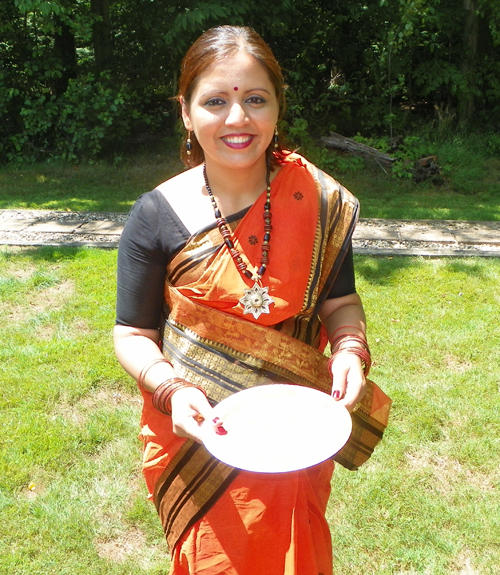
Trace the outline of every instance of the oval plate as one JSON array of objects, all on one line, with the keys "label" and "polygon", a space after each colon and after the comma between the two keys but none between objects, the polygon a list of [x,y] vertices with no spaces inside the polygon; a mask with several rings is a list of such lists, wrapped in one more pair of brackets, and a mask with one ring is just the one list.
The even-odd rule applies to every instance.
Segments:
[{"label": "oval plate", "polygon": [[226,434],[218,435],[212,422],[207,421],[202,424],[202,436],[205,446],[213,456],[234,467],[250,471],[272,473],[292,471],[306,468],[326,460],[334,455],[345,445],[351,433],[352,423],[349,411],[326,393],[302,386],[285,384],[273,384],[260,386],[239,392],[221,401],[213,410],[213,415],[220,418]]}]

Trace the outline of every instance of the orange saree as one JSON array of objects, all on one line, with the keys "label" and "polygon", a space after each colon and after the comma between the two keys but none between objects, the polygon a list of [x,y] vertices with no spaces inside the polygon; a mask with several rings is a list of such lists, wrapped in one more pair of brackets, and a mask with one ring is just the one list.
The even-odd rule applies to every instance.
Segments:
[{"label": "orange saree", "polygon": [[[273,230],[270,262],[263,281],[274,301],[269,312],[257,318],[244,314],[239,300],[253,282],[242,277],[222,243],[218,229],[214,227],[197,233],[169,264],[165,292],[165,321],[162,352],[172,362],[178,375],[204,387],[212,404],[244,388],[278,381],[330,390],[331,383],[321,351],[326,341],[317,314],[328,294],[348,248],[358,213],[358,202],[334,180],[295,155],[291,155],[272,183],[271,194]],[[334,463],[330,460],[306,470],[280,474],[259,474],[237,470],[214,459],[200,444],[174,436],[170,418],[153,409],[150,394],[144,393],[141,437],[145,445],[143,469],[147,484],[160,516],[172,555],[172,575],[198,574],[211,575],[330,575],[332,571],[331,541],[325,515]],[[239,250],[250,264],[260,262],[264,193],[241,220],[229,221]]]}]

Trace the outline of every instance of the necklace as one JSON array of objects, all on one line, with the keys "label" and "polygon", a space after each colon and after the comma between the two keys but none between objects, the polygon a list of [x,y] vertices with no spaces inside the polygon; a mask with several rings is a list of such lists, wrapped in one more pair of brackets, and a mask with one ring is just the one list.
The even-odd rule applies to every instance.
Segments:
[{"label": "necklace", "polygon": [[274,300],[268,294],[269,287],[262,287],[261,280],[266,271],[269,260],[270,241],[272,228],[271,219],[271,203],[270,198],[271,194],[270,179],[270,163],[267,164],[266,175],[266,198],[263,215],[264,221],[264,236],[262,246],[262,253],[260,265],[256,273],[252,274],[248,269],[239,251],[235,246],[231,231],[228,226],[226,219],[222,216],[210,187],[206,171],[206,162],[203,167],[203,174],[207,190],[212,204],[217,225],[224,242],[237,268],[241,274],[255,282],[253,287],[249,289],[244,288],[244,295],[238,302],[244,307],[243,314],[247,314],[251,313],[257,320],[262,313],[269,314],[269,305],[273,304]]}]

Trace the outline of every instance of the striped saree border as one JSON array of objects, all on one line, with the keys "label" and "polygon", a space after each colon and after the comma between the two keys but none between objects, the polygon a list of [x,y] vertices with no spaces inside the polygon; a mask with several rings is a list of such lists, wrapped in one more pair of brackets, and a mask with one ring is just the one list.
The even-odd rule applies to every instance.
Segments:
[{"label": "striped saree border", "polygon": [[196,443],[192,440],[187,440],[179,450],[165,470],[157,482],[153,496],[153,500],[162,524],[169,548],[172,550],[184,532],[205,515],[238,474],[238,470],[217,460],[210,455],[203,445]]},{"label": "striped saree border", "polygon": [[[327,393],[331,391],[331,378],[327,366],[328,359],[323,354],[307,345],[271,328],[248,323],[241,319],[223,312],[202,306],[194,302],[169,285],[168,296],[171,316],[165,328],[164,341],[164,354],[173,363],[176,370],[195,383],[203,386],[210,400],[215,403],[237,391],[258,385],[280,381],[314,388]],[[333,459],[348,469],[355,470],[367,461],[380,441],[388,422],[391,400],[373,381],[367,380],[366,391],[362,400],[351,414],[353,429],[350,439],[344,447]],[[204,370],[211,370],[212,378],[205,378],[189,364],[201,345]],[[169,355],[168,350],[172,346],[182,350],[182,354]],[[177,318],[182,319],[183,325],[177,322]],[[232,390],[228,388],[228,382],[233,386]]]},{"label": "striped saree border", "polygon": [[311,268],[302,311],[294,317],[284,322],[280,330],[316,348],[319,344],[321,324],[316,314],[329,293],[348,250],[350,243],[359,215],[359,201],[336,180],[312,164],[304,162],[305,166],[309,172],[316,188],[319,205],[319,215],[316,230],[311,261]]},{"label": "striped saree border", "polygon": [[171,346],[168,340],[171,335],[171,325],[188,334],[187,340],[198,346],[206,344],[206,350],[211,349],[230,356],[244,366],[281,376],[291,382],[312,387],[328,393],[331,387],[331,379],[327,367],[327,358],[316,349],[286,334],[271,328],[248,322],[230,314],[205,306],[186,297],[175,287],[168,285],[166,291],[167,304],[170,311],[169,319],[165,325],[164,339],[165,353]]},{"label": "striped saree border", "polygon": [[388,422],[392,400],[371,380],[366,380],[366,393],[362,400],[351,414],[352,424],[352,433],[346,445],[332,458],[346,468],[352,471],[356,470],[370,458],[375,448],[381,441]]}]

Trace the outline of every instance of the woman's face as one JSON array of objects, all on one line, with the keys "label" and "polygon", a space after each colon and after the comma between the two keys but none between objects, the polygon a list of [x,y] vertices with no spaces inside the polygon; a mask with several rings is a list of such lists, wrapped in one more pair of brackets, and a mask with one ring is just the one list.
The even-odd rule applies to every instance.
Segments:
[{"label": "woman's face", "polygon": [[186,129],[194,132],[204,152],[207,165],[238,169],[249,169],[264,160],[266,150],[272,139],[279,112],[279,106],[274,87],[265,69],[256,59],[242,50],[228,59],[212,65],[199,76],[189,104],[182,100],[182,116]]}]

